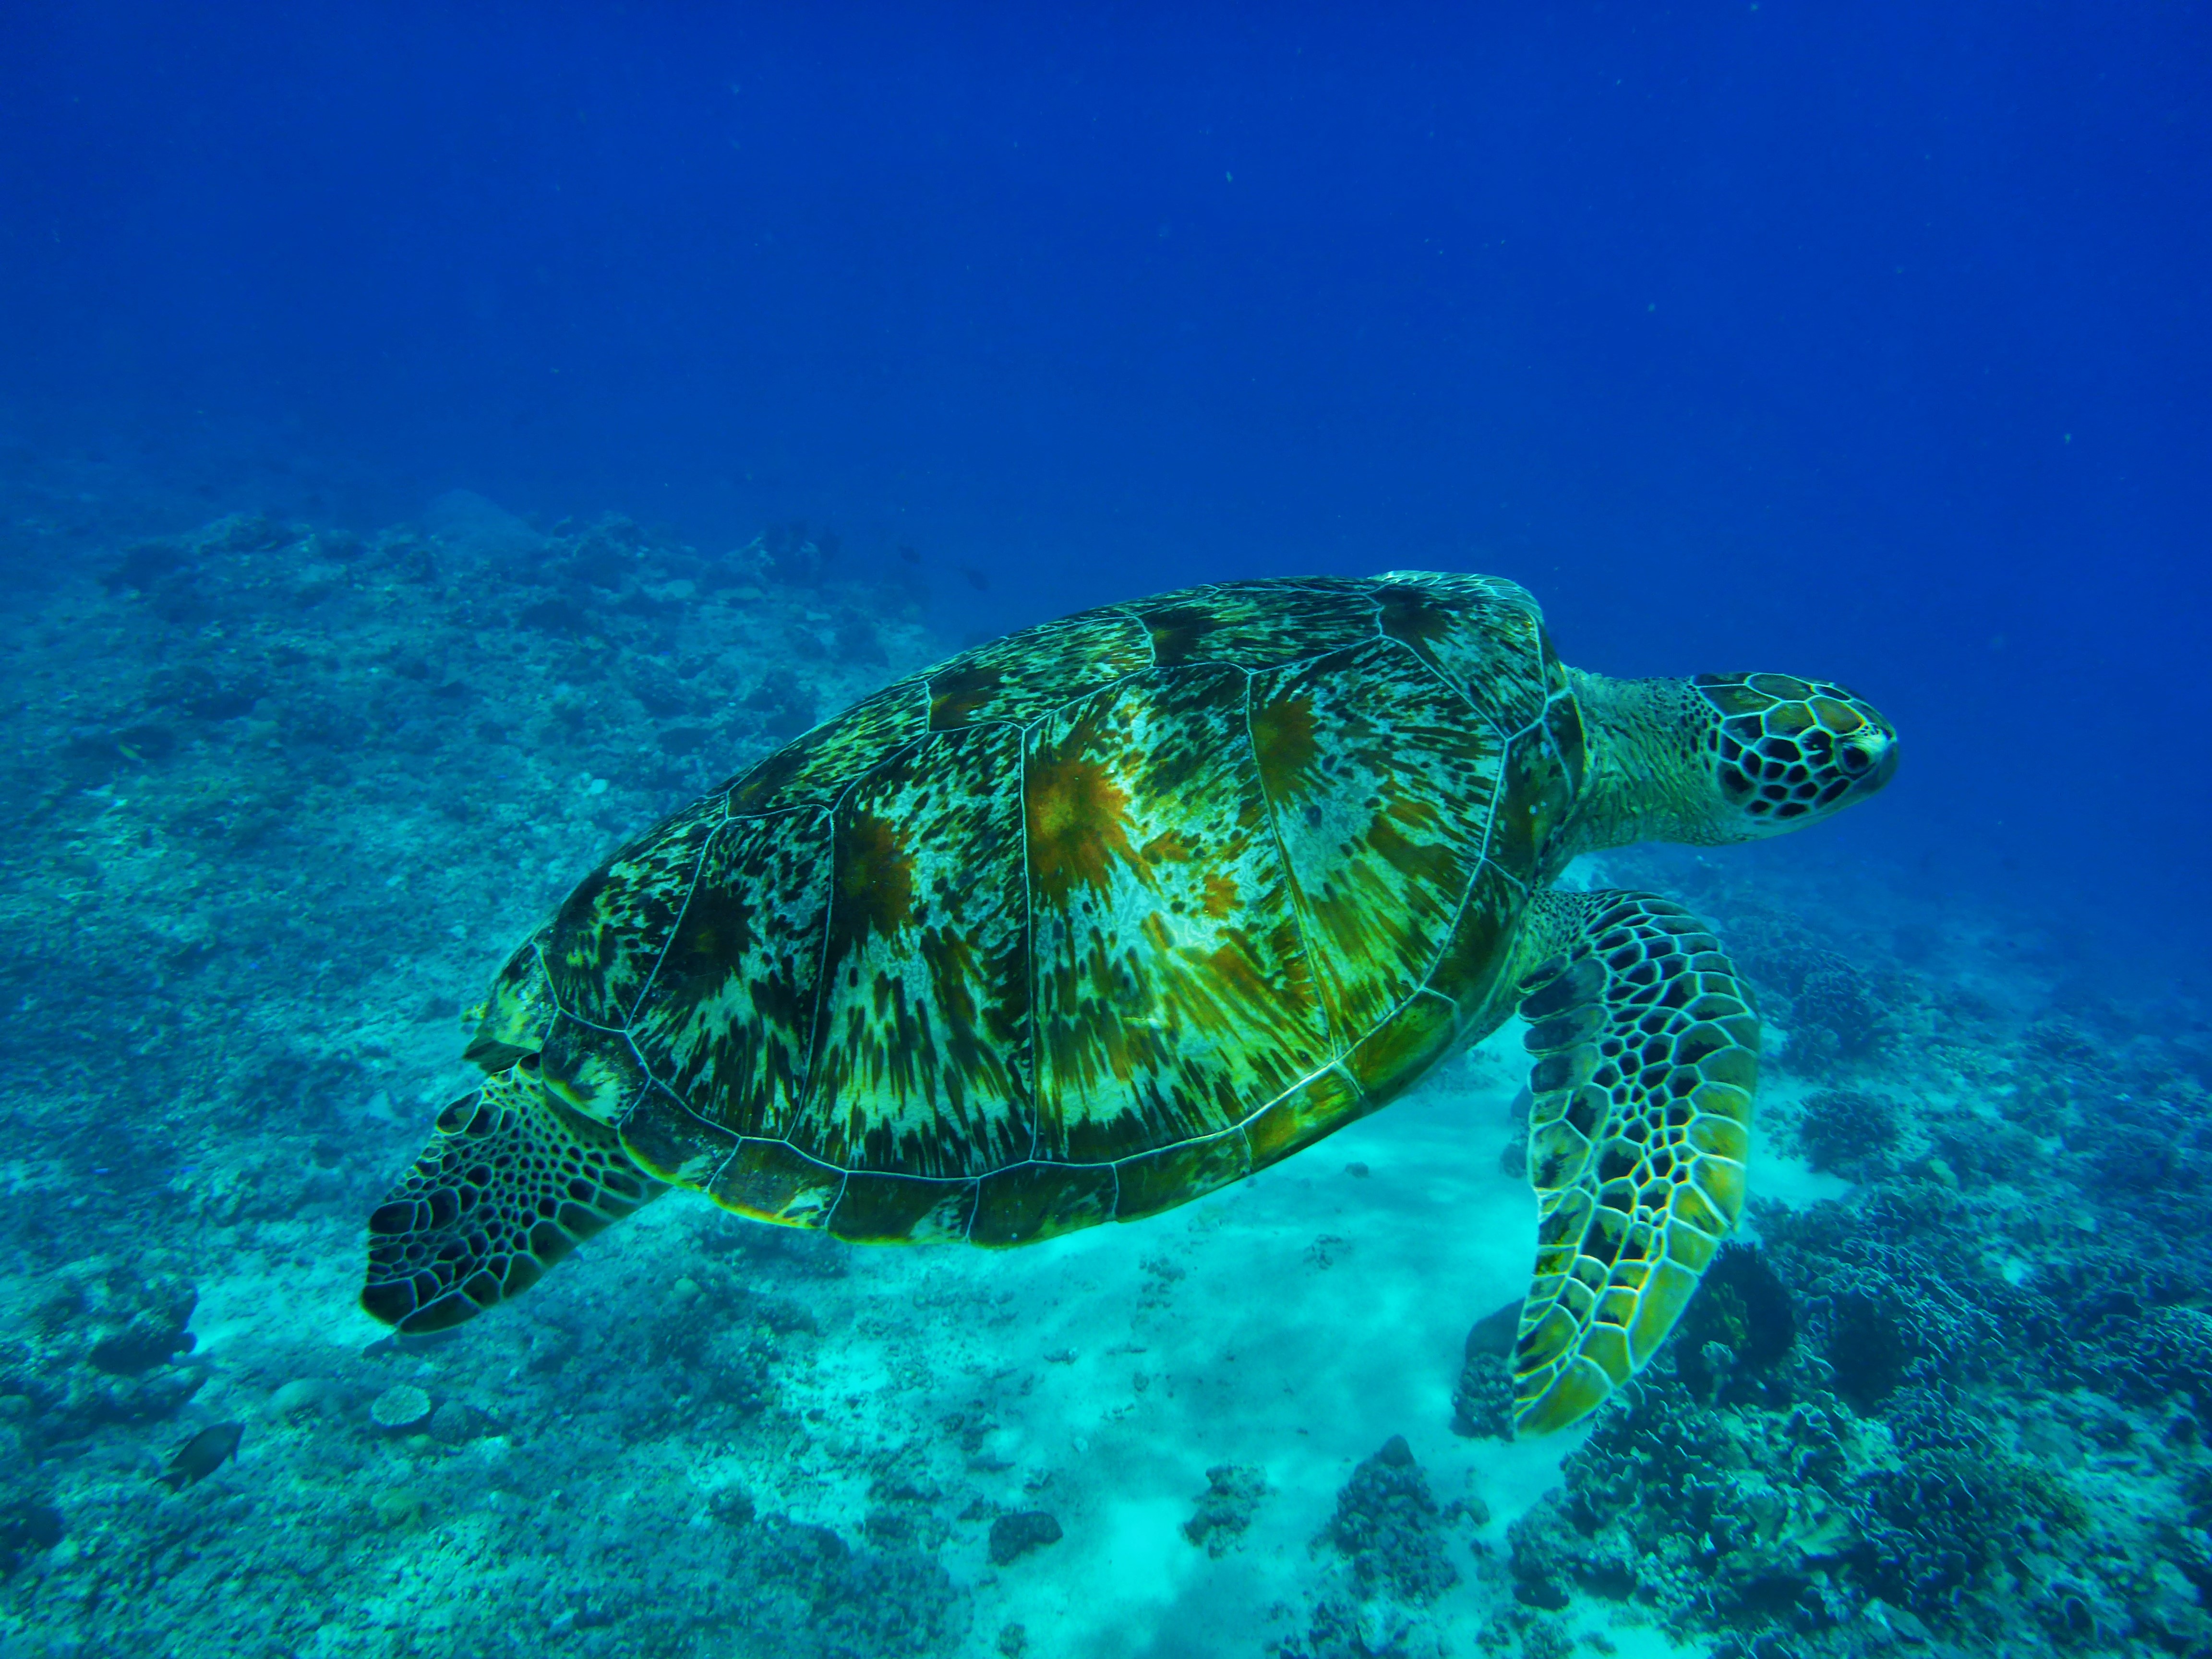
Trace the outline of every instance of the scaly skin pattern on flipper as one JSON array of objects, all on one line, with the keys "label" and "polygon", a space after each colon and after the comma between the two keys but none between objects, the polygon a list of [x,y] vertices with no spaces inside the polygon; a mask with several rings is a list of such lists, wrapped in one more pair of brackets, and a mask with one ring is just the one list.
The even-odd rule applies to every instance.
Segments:
[{"label": "scaly skin pattern on flipper", "polygon": [[1539,1252],[1513,1354],[1516,1431],[1539,1433],[1582,1419],[1651,1358],[1676,1322],[1742,1206],[1751,1109],[1757,1083],[1759,1026],[1747,990],[1703,921],[1672,902],[1647,893],[1541,894],[1528,915],[1529,946],[1559,951],[1519,981],[1532,1055],[1529,1176],[1540,1200]]},{"label": "scaly skin pattern on flipper", "polygon": [[639,1168],[752,1216],[873,1240],[946,1237],[1007,1245],[1169,1207],[1287,1155],[1401,1092],[1473,1029],[1495,1024],[1505,951],[1529,895],[1554,873],[1551,833],[1571,813],[1585,763],[1574,697],[1528,595],[1498,579],[1396,574],[1378,579],[1237,582],[1090,611],[984,646],[877,694],[625,848],[581,885],[495,988],[479,1048],[494,1058],[535,1041],[548,1093],[585,1118],[614,1126]]}]

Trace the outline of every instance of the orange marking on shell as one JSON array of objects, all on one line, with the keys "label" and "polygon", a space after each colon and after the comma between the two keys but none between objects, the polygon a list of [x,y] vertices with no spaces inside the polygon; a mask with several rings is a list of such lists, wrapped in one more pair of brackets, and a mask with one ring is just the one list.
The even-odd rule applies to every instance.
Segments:
[{"label": "orange marking on shell", "polygon": [[878,933],[890,935],[913,919],[914,858],[904,851],[895,824],[873,814],[856,813],[847,832],[848,840],[838,876],[841,921],[857,922]]},{"label": "orange marking on shell", "polygon": [[1205,879],[1204,910],[1211,919],[1225,919],[1237,910],[1238,900],[1237,884],[1232,878],[1220,873],[1209,873]]},{"label": "orange marking on shell", "polygon": [[1201,1030],[1238,1030],[1238,1024],[1222,1016],[1223,1005],[1239,1004],[1253,1007],[1272,999],[1270,988],[1256,966],[1249,945],[1242,938],[1232,934],[1229,941],[1206,956],[1206,979],[1200,981],[1211,994],[1211,1006],[1194,1003],[1190,1010],[1195,1024]]},{"label": "orange marking on shell", "polygon": [[1305,695],[1261,703],[1253,709],[1250,719],[1251,738],[1264,787],[1279,801],[1294,800],[1313,782],[1312,769],[1319,754],[1313,698]]},{"label": "orange marking on shell", "polygon": [[1461,874],[1459,856],[1453,848],[1433,842],[1421,843],[1410,840],[1389,817],[1401,815],[1387,809],[1372,819],[1365,841],[1374,852],[1406,878],[1439,890],[1455,885]]},{"label": "orange marking on shell", "polygon": [[1188,862],[1194,854],[1188,839],[1179,832],[1170,830],[1145,843],[1140,851],[1141,856],[1147,863],[1172,862]]},{"label": "orange marking on shell", "polygon": [[1142,872],[1142,863],[1128,842],[1124,820],[1128,797],[1101,764],[1062,755],[1040,755],[1028,775],[1024,793],[1031,864],[1038,890],[1049,899],[1063,902],[1079,884],[1104,893],[1109,889],[1111,865],[1115,858]]}]

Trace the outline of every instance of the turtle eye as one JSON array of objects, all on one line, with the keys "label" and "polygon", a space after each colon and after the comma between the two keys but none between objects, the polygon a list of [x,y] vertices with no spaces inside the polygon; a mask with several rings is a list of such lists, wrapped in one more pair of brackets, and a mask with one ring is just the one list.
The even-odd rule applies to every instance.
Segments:
[{"label": "turtle eye", "polygon": [[1885,732],[1875,731],[1838,741],[1837,747],[1840,766],[1854,783],[1875,790],[1884,786],[1895,769],[1897,755],[1894,739]]}]

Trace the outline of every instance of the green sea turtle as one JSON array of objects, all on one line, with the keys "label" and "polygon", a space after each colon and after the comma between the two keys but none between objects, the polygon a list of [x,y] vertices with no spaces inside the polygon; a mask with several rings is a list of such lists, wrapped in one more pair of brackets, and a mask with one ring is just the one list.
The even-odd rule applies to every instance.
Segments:
[{"label": "green sea turtle", "polygon": [[1455,1048],[1520,1012],[1534,1060],[1528,1170],[1540,1201],[1539,1251],[1514,1354],[1518,1429],[1556,1429],[1589,1413],[1659,1347],[1740,1212],[1759,1030],[1748,993],[1704,921],[1652,893],[1547,890],[1574,854],[1652,839],[1716,845],[1805,825],[1882,787],[1895,767],[1895,734],[1875,710],[1838,685],[1770,673],[1618,682],[1562,665],[1529,594],[1503,579],[1396,572],[1373,579],[1232,582],[1088,611],[974,648],[859,702],[625,848],[586,878],[498,975],[466,1054],[489,1075],[443,1112],[420,1158],[370,1218],[365,1309],[406,1332],[448,1327],[523,1291],[580,1240],[675,1185],[749,1216],[862,1241],[949,1239],[1008,1246],[1158,1212],[1273,1164],[1389,1101]]}]

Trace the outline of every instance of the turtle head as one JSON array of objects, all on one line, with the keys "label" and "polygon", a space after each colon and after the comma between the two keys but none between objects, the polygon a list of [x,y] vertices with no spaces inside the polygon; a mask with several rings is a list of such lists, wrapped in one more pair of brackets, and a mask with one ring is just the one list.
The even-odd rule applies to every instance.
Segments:
[{"label": "turtle head", "polygon": [[1571,851],[1596,851],[1650,839],[1710,846],[1760,839],[1814,823],[1881,789],[1896,770],[1896,732],[1871,705],[1837,684],[1773,673],[1705,675],[1686,679],[1618,680],[1570,670],[1587,734],[1591,763],[1576,811]]},{"label": "turtle head", "polygon": [[1702,718],[1702,744],[1722,807],[1719,840],[1743,841],[1779,834],[1826,817],[1883,788],[1897,769],[1898,745],[1895,731],[1871,705],[1841,686],[1775,673],[1698,676],[1691,683],[1709,711]]}]

